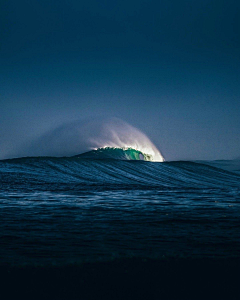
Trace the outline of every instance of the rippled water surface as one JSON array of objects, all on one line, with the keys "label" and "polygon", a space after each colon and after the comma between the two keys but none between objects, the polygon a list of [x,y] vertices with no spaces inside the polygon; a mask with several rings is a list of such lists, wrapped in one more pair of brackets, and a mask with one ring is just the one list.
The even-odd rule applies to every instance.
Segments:
[{"label": "rippled water surface", "polygon": [[214,257],[225,258],[240,257],[240,176],[236,173],[207,165],[188,162],[161,163],[110,161],[92,161],[62,158],[26,158],[0,162],[1,187],[0,192],[0,263],[17,265],[26,264],[38,265],[79,263],[89,261],[106,261],[118,258],[151,258],[176,257],[207,258]]}]

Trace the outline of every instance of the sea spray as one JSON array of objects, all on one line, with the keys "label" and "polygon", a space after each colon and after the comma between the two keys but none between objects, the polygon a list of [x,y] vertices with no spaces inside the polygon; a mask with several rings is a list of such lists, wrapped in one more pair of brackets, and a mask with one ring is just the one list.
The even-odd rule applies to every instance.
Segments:
[{"label": "sea spray", "polygon": [[138,151],[152,158],[146,160],[158,161],[162,162],[164,159],[161,153],[145,134],[140,131],[140,130],[117,118],[110,118],[108,119],[98,119],[68,123],[46,133],[40,137],[24,146],[21,151],[20,151],[14,155],[15,157],[26,156],[55,156],[59,157],[66,156],[72,156],[100,148],[104,148],[108,147],[112,148],[131,149]]}]

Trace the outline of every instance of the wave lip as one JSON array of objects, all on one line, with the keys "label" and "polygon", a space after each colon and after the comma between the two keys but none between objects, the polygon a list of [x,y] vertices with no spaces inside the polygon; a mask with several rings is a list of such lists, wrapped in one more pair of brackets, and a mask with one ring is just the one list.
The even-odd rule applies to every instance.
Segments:
[{"label": "wave lip", "polygon": [[137,160],[148,161],[152,161],[153,159],[152,155],[144,153],[139,150],[134,149],[130,147],[126,148],[110,147],[104,147],[96,149],[74,156],[83,159],[106,159],[127,160]]}]

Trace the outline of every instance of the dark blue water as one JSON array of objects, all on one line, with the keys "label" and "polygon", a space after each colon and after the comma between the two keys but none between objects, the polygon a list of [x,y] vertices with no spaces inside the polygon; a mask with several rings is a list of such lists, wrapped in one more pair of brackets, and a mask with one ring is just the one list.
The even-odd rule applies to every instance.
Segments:
[{"label": "dark blue water", "polygon": [[226,163],[216,162],[201,163],[187,162],[166,162],[162,163],[137,161],[100,160],[74,158],[50,158],[36,157],[0,161],[0,265],[56,266],[80,264],[87,262],[106,262],[121,259],[153,259],[157,260],[183,258],[209,259],[216,258],[221,259],[240,258],[240,178],[235,161],[231,161],[231,172],[226,169]]}]

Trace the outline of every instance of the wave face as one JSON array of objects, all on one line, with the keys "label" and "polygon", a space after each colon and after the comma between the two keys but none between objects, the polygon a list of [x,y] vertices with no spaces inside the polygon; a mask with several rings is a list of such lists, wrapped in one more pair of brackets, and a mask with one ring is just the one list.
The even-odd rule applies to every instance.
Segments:
[{"label": "wave face", "polygon": [[150,161],[153,159],[151,155],[145,154],[140,151],[130,148],[122,149],[124,148],[115,148],[108,147],[104,148],[99,148],[96,150],[92,150],[88,152],[78,155],[76,157],[84,159],[107,159],[126,160],[137,160]]}]

